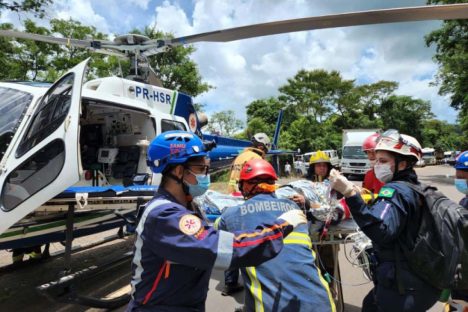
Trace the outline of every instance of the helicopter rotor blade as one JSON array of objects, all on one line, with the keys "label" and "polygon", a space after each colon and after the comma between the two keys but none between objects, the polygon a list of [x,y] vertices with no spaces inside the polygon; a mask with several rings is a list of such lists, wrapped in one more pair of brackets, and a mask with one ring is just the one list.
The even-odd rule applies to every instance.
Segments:
[{"label": "helicopter rotor blade", "polygon": [[10,30],[0,30],[0,36],[10,37],[14,38],[34,40],[48,43],[57,44],[89,49],[95,52],[127,58],[127,55],[123,53],[107,50],[110,49],[115,49],[116,44],[110,41],[96,40],[84,40],[68,38],[61,38],[50,36],[23,32]]},{"label": "helicopter rotor blade", "polygon": [[[209,32],[176,38],[169,40],[169,45],[177,45],[194,43],[199,42],[226,42],[256,37],[309,30],[351,26],[416,21],[433,20],[468,19],[468,4],[462,3],[463,4],[440,5],[400,8],[365,11],[295,19],[265,23],[239,27]],[[146,44],[156,43],[157,40],[146,41]]]}]

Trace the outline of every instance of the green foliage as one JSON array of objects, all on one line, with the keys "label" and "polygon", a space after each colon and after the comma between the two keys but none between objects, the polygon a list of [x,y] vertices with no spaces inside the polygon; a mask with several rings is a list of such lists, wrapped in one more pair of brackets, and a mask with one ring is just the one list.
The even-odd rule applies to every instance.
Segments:
[{"label": "green foliage", "polygon": [[314,70],[310,71],[301,70],[283,86],[279,89],[280,95],[276,98],[272,98],[255,100],[247,106],[247,128],[243,133],[245,138],[257,132],[263,132],[273,136],[278,111],[283,108],[285,113],[279,143],[280,148],[295,150],[300,149],[302,153],[322,149],[341,149],[342,129],[371,128],[389,129],[393,128],[415,137],[424,145],[438,147],[445,150],[460,149],[462,143],[465,139],[459,127],[432,119],[431,106],[429,102],[407,96],[395,95],[395,91],[398,87],[398,83],[393,81],[379,81],[375,83],[356,86],[354,81],[343,79],[337,71]]},{"label": "green foliage", "polygon": [[213,183],[228,182],[230,177],[230,168],[227,169],[215,172],[210,174],[211,182]]},{"label": "green foliage", "polygon": [[424,122],[422,131],[423,137],[423,145],[427,147],[433,147],[439,150],[446,151],[453,150],[457,150],[460,145],[460,140],[462,133],[460,126],[448,124],[447,122],[434,119],[429,119]]},{"label": "green foliage", "polygon": [[[130,66],[129,61],[120,60],[116,57],[95,53],[89,50],[63,45],[52,44],[22,39],[11,39],[1,37],[0,42],[0,57],[3,70],[0,73],[0,79],[17,79],[21,80],[54,81],[68,70],[85,59],[91,57],[89,66],[88,79],[93,78],[124,74],[129,72]],[[194,50],[191,46],[186,47],[180,46],[174,48],[167,52],[148,58],[154,70],[159,74],[164,87],[177,90],[195,96],[206,91],[211,87],[202,81],[196,65],[189,57]],[[51,19],[50,28],[40,27],[30,20],[25,20],[25,31],[43,35],[60,34],[63,38],[86,39],[91,38],[95,39],[108,40],[108,35],[98,32],[95,27],[84,25],[74,20]],[[172,36],[147,27],[142,31],[136,30],[132,33],[143,34],[153,39]],[[11,24],[2,24],[0,29],[13,29]]]},{"label": "green foliage", "polygon": [[0,0],[0,12],[5,9],[11,11],[20,13],[25,12],[29,12],[33,13],[36,17],[44,17],[45,13],[45,7],[53,2],[52,0],[32,0],[14,1]]},{"label": "green foliage", "polygon": [[[451,106],[459,111],[459,119],[464,135],[464,145],[463,149],[468,149],[468,117],[467,119],[468,106],[468,20],[463,19],[459,20],[454,20],[444,21],[442,27],[428,34],[425,39],[428,46],[435,45],[437,50],[434,59],[439,65],[439,71],[436,78],[435,84],[439,85],[439,93],[442,95],[450,95],[451,102]],[[441,3],[445,4],[454,3],[462,3],[467,2],[462,0],[429,0],[428,3],[433,4]]]},{"label": "green foliage", "polygon": [[261,132],[265,133],[270,137],[272,137],[274,133],[274,124],[268,123],[263,119],[260,117],[252,117],[254,118],[250,118],[250,120],[247,125],[247,129],[245,131],[245,136],[246,138],[250,138],[255,134]]},{"label": "green foliage", "polygon": [[429,102],[418,99],[414,99],[409,96],[399,96],[393,95],[382,102],[380,109],[380,114],[383,124],[383,129],[397,129],[401,132],[413,136],[421,142],[423,137],[421,132],[423,121],[434,116],[433,115],[430,109],[431,107]]},{"label": "green foliage", "polygon": [[311,71],[301,70],[292,79],[288,79],[288,84],[278,88],[281,93],[279,100],[285,103],[287,107],[294,107],[298,113],[313,117],[317,121],[323,121],[332,111],[332,107],[342,95],[349,91],[354,81],[347,81],[343,80],[339,72],[335,71],[328,72],[324,70],[315,70]]},{"label": "green foliage", "polygon": [[235,116],[235,112],[231,110],[223,111],[215,113],[210,117],[207,127],[207,129],[209,132],[225,136],[232,136],[236,132],[241,129],[243,125],[241,120],[237,119]]}]

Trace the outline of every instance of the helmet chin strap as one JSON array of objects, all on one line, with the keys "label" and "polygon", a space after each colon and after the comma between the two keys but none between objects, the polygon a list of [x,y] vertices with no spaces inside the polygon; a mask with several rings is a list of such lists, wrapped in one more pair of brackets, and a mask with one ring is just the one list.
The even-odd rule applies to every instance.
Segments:
[{"label": "helmet chin strap", "polygon": [[186,196],[190,196],[189,189],[189,188],[186,183],[183,179],[178,177],[171,172],[169,173],[165,174],[176,182],[176,183],[181,185],[183,191]]},{"label": "helmet chin strap", "polygon": [[239,185],[239,189],[241,192],[244,198],[244,199],[248,199],[252,197],[253,195],[252,193],[255,188],[255,187],[251,189],[248,193],[245,192],[243,186],[245,184],[241,183]]}]

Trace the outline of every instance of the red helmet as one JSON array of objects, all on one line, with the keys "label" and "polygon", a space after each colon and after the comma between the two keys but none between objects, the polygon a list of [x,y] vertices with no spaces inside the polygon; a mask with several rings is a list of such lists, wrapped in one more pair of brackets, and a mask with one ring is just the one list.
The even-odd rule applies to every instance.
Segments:
[{"label": "red helmet", "polygon": [[374,133],[365,139],[362,147],[363,151],[370,151],[375,149],[377,143],[377,139],[381,136],[380,135],[379,133]]},{"label": "red helmet", "polygon": [[271,164],[267,161],[263,159],[251,159],[244,164],[240,173],[239,181],[243,181],[250,180],[256,178],[268,180],[276,180],[278,179],[275,171]]}]

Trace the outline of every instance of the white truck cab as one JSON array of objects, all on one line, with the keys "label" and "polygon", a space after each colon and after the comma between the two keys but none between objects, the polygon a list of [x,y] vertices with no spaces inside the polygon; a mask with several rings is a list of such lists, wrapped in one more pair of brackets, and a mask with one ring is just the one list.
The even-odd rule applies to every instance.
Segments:
[{"label": "white truck cab", "polygon": [[374,133],[379,131],[379,129],[343,129],[342,143],[343,147],[342,148],[341,171],[344,175],[365,175],[367,171],[371,168],[370,163],[365,152],[362,150],[362,146],[365,139]]}]

